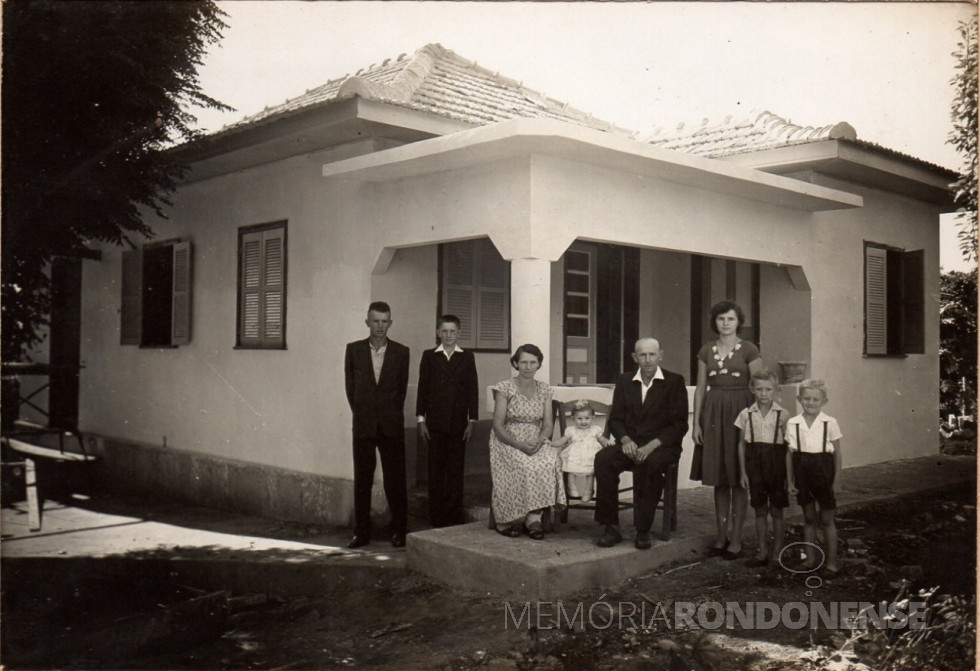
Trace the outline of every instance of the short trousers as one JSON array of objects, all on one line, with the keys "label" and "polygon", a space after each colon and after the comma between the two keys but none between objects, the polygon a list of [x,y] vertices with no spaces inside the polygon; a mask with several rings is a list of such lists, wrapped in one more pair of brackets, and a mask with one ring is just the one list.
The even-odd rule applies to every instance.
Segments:
[{"label": "short trousers", "polygon": [[749,482],[750,504],[753,508],[760,508],[770,504],[774,507],[785,508],[790,506],[786,484],[786,448],[784,444],[754,442],[746,444],[745,457],[745,467]]},{"label": "short trousers", "polygon": [[795,484],[798,491],[797,497],[799,505],[804,506],[816,501],[821,509],[836,509],[837,505],[833,487],[835,474],[834,459],[834,454],[829,452],[815,453],[807,453],[793,452],[793,465]]}]

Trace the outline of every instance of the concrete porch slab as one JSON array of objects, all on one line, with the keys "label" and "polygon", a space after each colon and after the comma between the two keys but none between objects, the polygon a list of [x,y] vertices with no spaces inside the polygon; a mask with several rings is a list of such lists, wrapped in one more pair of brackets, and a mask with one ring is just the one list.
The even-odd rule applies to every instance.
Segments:
[{"label": "concrete porch slab", "polygon": [[[625,540],[615,548],[598,548],[595,544],[601,530],[588,510],[571,510],[568,522],[539,542],[526,537],[506,538],[487,528],[486,508],[471,507],[468,512],[484,519],[465,525],[410,533],[407,538],[406,556],[408,568],[447,585],[471,591],[530,600],[552,600],[613,585],[626,579],[650,573],[664,564],[687,557],[692,561],[704,558],[704,552],[715,537],[713,488],[702,486],[678,491],[678,528],[667,543],[656,534],[661,520],[659,510],[653,525],[653,547],[645,552],[633,548],[632,515],[628,511],[620,514]],[[843,489],[838,496],[838,516],[855,506],[966,484],[976,487],[977,463],[975,455],[952,456],[938,455],[847,468],[843,473]],[[744,559],[755,549],[753,512],[749,509],[744,527]],[[801,510],[794,500],[786,512],[787,525],[802,523]]]},{"label": "concrete porch slab", "polygon": [[571,510],[568,522],[541,541],[534,541],[525,536],[513,539],[502,536],[487,528],[486,521],[410,534],[407,540],[407,562],[409,568],[447,585],[473,592],[486,592],[528,600],[552,600],[607,585],[612,586],[626,579],[647,573],[668,562],[698,555],[713,538],[701,525],[679,528],[666,542],[653,533],[653,548],[641,552],[633,547],[631,513],[623,514],[624,542],[612,548],[600,548],[595,544],[602,528],[594,522],[590,510]]}]

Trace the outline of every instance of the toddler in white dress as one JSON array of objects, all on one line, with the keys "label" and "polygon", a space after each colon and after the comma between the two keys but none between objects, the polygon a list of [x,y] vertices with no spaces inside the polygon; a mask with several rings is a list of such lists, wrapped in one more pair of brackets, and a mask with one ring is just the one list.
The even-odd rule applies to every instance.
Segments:
[{"label": "toddler in white dress", "polygon": [[553,445],[557,447],[565,447],[561,454],[564,472],[569,474],[571,492],[577,491],[583,503],[591,501],[594,484],[594,461],[596,453],[603,447],[614,444],[614,439],[604,437],[602,427],[593,425],[595,410],[587,400],[577,400],[573,406],[572,416],[573,422],[566,429],[562,438]]}]

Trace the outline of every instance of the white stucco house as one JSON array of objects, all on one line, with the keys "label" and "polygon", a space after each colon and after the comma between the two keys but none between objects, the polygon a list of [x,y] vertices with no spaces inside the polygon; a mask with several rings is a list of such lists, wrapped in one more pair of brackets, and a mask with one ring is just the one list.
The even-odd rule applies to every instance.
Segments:
[{"label": "white stucco house", "polygon": [[350,416],[343,390],[344,344],[366,336],[365,310],[373,299],[393,306],[391,337],[411,347],[413,359],[406,414],[410,470],[416,458],[413,412],[418,357],[433,341],[436,315],[449,311],[463,318],[462,347],[475,349],[482,387],[509,375],[508,355],[521,342],[539,343],[547,357],[539,378],[557,385],[602,385],[630,366],[631,343],[640,335],[656,335],[666,351],[664,366],[692,380],[693,354],[709,338],[708,307],[721,298],[737,299],[749,317],[742,336],[759,344],[767,366],[798,360],[830,386],[830,406],[846,434],[845,467],[927,454],[938,451],[939,214],[953,210],[949,170],[859,139],[848,123],[803,128],[769,113],[644,138],[543,96],[435,44],[327,84],[212,134],[206,143],[180,149],[193,169],[175,194],[168,220],[150,218],[156,237],[135,250],[104,247],[99,261],[84,261],[81,272],[79,423],[116,485],[269,516],[345,525],[352,515]]}]

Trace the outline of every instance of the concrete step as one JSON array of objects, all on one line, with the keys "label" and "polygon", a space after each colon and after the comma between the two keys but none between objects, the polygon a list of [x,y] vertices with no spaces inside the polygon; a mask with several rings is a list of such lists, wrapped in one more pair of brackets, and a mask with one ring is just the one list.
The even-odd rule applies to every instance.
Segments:
[{"label": "concrete step", "polygon": [[[487,528],[486,519],[465,525],[417,532],[409,535],[407,546],[408,568],[451,586],[473,592],[491,593],[528,600],[553,600],[603,586],[612,586],[628,578],[647,573],[668,562],[699,555],[712,539],[701,526],[681,528],[666,542],[654,535],[653,548],[641,552],[634,548],[632,536],[614,548],[599,548],[596,543],[600,530],[588,510],[570,510],[568,522],[537,542],[526,536],[512,539],[502,536]],[[623,514],[623,529],[631,532],[631,513]]]}]

